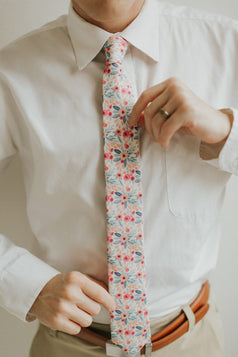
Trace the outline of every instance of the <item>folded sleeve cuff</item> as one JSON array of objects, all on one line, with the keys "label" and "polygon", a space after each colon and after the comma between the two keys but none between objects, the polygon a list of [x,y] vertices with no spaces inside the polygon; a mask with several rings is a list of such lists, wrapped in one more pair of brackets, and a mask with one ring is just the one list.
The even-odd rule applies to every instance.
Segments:
[{"label": "folded sleeve cuff", "polygon": [[42,289],[48,281],[60,272],[50,266],[27,251],[22,248],[22,252],[15,261],[6,268],[0,279],[1,291],[0,301],[2,306],[12,314],[25,322],[29,322],[35,320],[34,315],[28,313],[32,305]]},{"label": "folded sleeve cuff", "polygon": [[238,175],[238,109],[233,108],[229,108],[230,111],[232,111],[233,117],[233,123],[231,131],[228,138],[219,155],[219,166],[221,170],[226,171],[235,175]]},{"label": "folded sleeve cuff", "polygon": [[226,111],[230,113],[233,117],[233,121],[231,130],[229,135],[225,143],[209,144],[201,142],[200,147],[200,155],[202,160],[215,167],[223,171],[236,175],[238,175],[238,109],[232,108],[226,108]]}]

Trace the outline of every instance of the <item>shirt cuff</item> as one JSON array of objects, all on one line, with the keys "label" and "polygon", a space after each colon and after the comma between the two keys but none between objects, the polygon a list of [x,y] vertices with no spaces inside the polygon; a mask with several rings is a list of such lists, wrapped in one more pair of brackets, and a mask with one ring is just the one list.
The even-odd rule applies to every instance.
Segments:
[{"label": "shirt cuff", "polygon": [[34,315],[28,313],[35,300],[48,281],[60,272],[55,269],[44,262],[24,249],[21,250],[23,254],[19,255],[15,262],[9,265],[2,274],[0,281],[1,286],[0,299],[1,305],[9,312],[25,322],[30,322],[36,319]]},{"label": "shirt cuff", "polygon": [[[238,175],[238,109],[232,108],[226,108],[226,111],[230,112],[233,117],[233,121],[231,130],[229,136],[223,146],[223,142],[220,150],[219,143],[211,145],[201,142],[200,149],[201,159],[211,165],[223,171],[236,175]],[[220,152],[215,158],[214,152]]]}]

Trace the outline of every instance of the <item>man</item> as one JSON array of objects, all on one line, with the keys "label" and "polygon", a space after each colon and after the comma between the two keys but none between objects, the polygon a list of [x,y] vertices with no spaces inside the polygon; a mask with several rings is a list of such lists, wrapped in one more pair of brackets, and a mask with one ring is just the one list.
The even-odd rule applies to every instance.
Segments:
[{"label": "man", "polygon": [[[0,298],[2,306],[23,320],[31,321],[37,318],[41,323],[31,349],[31,357],[44,356],[106,356],[104,339],[110,339],[110,321],[116,313],[118,296],[112,294],[108,286],[107,245],[107,223],[105,207],[104,155],[102,126],[108,126],[102,119],[102,80],[111,70],[105,70],[105,54],[110,48],[110,41],[116,38],[122,46],[128,46],[122,62],[130,82],[128,93],[135,92],[134,106],[124,125],[131,130],[140,125],[140,135],[144,214],[144,247],[150,328],[153,342],[155,334],[162,330],[163,337],[156,337],[157,343],[139,346],[142,354],[158,356],[223,356],[222,335],[218,311],[206,281],[215,265],[219,240],[219,217],[226,183],[232,173],[237,174],[237,124],[236,93],[238,81],[235,71],[237,56],[236,44],[238,33],[237,22],[218,15],[213,15],[152,0],[73,0],[70,6],[69,14],[16,41],[0,52],[1,93],[1,162],[3,168],[18,150],[22,161],[29,220],[36,239],[34,254],[15,246],[5,237],[1,235],[1,276]],[[108,343],[106,347],[108,355],[127,355],[127,347]],[[128,331],[127,346],[136,341],[137,336],[133,330]],[[124,298],[133,299],[133,293]],[[166,325],[172,332],[165,332]],[[122,204],[129,198],[125,195]]]}]

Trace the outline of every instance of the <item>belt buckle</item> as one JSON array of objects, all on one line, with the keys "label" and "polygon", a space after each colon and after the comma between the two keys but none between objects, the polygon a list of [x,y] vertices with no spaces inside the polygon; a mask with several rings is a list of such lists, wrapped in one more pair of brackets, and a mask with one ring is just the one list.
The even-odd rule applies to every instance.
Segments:
[{"label": "belt buckle", "polygon": [[[111,342],[111,340],[108,340],[106,343],[106,355],[112,357],[128,357],[128,354],[123,351],[120,347]],[[145,357],[151,357],[152,349],[152,343],[150,342],[145,345]],[[141,356],[141,355],[140,351],[135,357],[137,357]]]}]

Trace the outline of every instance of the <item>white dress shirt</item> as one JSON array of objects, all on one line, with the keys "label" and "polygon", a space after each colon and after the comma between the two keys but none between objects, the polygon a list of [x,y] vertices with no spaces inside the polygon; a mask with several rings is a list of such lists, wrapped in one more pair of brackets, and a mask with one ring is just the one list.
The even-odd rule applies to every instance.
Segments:
[{"label": "white dress shirt", "polygon": [[[70,6],[69,13],[15,41],[0,51],[0,162],[3,169],[17,152],[21,158],[27,201],[27,213],[35,240],[31,252],[16,246],[3,235],[0,236],[0,305],[26,322],[34,318],[27,313],[43,286],[59,272],[79,271],[107,283],[106,227],[102,124],[102,79],[105,58],[102,49],[104,43],[111,34],[87,22],[78,16]],[[199,156],[200,140],[194,137],[176,133],[168,149],[164,149],[152,140],[143,128],[141,135],[141,150],[143,179],[145,251],[149,312],[151,321],[171,312],[187,302],[198,293],[202,283],[208,278],[216,263],[220,236],[220,215],[226,185],[231,173],[238,174],[238,109],[238,81],[237,69],[238,57],[238,22],[226,17],[154,0],[147,0],[139,16],[120,34],[130,43],[124,60],[137,97],[146,89],[172,76],[178,76],[202,99],[217,109],[231,108],[234,116],[232,131],[217,159],[204,160]],[[104,308],[94,321],[109,323],[109,313]]]}]

